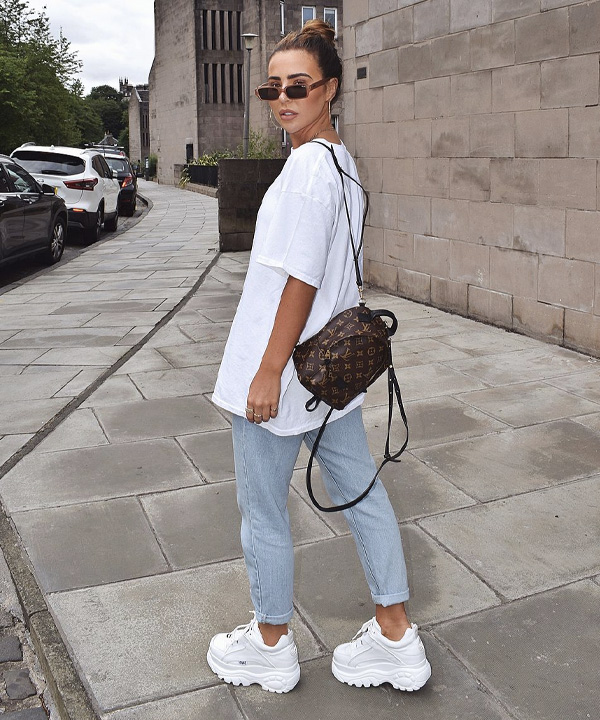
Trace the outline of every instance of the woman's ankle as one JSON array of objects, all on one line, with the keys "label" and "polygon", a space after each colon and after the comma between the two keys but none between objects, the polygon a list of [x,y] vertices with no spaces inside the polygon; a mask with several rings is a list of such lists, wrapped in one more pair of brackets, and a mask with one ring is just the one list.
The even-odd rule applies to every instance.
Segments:
[{"label": "woman's ankle", "polygon": [[403,638],[405,633],[411,626],[404,608],[404,603],[397,604],[385,607],[380,605],[376,605],[376,619],[381,629],[383,635],[388,639],[395,642],[399,641]]},{"label": "woman's ankle", "polygon": [[288,631],[288,624],[274,625],[259,622],[258,625],[264,644],[270,647],[274,647],[282,636],[287,635]]}]

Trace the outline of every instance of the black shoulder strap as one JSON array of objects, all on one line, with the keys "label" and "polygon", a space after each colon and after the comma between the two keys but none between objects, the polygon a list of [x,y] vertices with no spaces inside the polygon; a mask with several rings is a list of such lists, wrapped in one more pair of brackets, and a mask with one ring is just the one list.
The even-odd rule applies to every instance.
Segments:
[{"label": "black shoulder strap", "polygon": [[[360,182],[345,171],[341,167],[332,147],[322,142],[315,140],[313,142],[325,148],[330,152],[335,166],[340,176],[342,184],[342,190],[346,215],[348,222],[351,246],[352,248],[357,285],[359,289],[359,293],[362,301],[362,276],[360,268],[359,256],[363,246],[364,240],[364,232],[369,206],[369,197],[367,192]],[[346,196],[344,181],[345,177],[360,187],[363,192],[364,198],[364,204],[362,221],[360,231],[360,237],[357,245],[354,238],[350,213]]]},{"label": "black shoulder strap", "polygon": [[[311,476],[314,459],[317,455],[319,444],[325,430],[326,425],[333,411],[333,407],[329,410],[320,428],[312,448],[307,468],[306,479],[307,491],[311,500],[316,507],[323,512],[334,512],[346,510],[356,505],[367,496],[377,481],[379,473],[388,462],[400,462],[400,456],[407,447],[409,436],[407,416],[404,409],[399,386],[391,360],[388,366],[388,422],[384,458],[367,488],[356,498],[343,504],[331,506],[324,506],[319,503],[314,494],[312,487],[312,480]],[[406,431],[406,436],[402,447],[396,453],[390,454],[390,436],[391,432],[394,396],[398,405]]]}]

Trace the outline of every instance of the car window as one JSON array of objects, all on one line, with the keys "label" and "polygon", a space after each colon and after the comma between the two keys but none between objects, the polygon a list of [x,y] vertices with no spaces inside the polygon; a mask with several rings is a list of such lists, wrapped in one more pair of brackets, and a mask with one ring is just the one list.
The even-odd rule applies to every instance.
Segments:
[{"label": "car window", "polygon": [[126,160],[118,158],[112,158],[106,157],[105,159],[107,163],[112,169],[116,173],[129,173],[128,164]]},{"label": "car window", "polygon": [[17,150],[11,155],[30,172],[61,176],[66,176],[82,174],[85,168],[85,162],[83,158],[70,155],[28,149],[26,150]]},{"label": "car window", "polygon": [[109,175],[108,171],[108,167],[100,155],[92,156],[92,165],[95,171],[102,177],[106,177]]},{"label": "car window", "polygon": [[15,164],[7,164],[5,167],[7,173],[16,191],[20,193],[39,193],[39,188],[31,176],[19,166]]},{"label": "car window", "polygon": [[110,178],[112,177],[112,173],[104,158],[102,156],[98,156],[98,159],[102,168],[104,177]]},{"label": "car window", "polygon": [[12,192],[7,179],[4,173],[2,166],[0,166],[0,193],[8,193]]}]

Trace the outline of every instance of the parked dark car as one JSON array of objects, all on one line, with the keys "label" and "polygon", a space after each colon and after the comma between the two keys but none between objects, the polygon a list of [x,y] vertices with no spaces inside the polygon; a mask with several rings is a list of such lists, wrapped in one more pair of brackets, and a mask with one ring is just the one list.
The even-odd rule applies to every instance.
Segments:
[{"label": "parked dark car", "polygon": [[135,212],[137,204],[137,175],[124,151],[114,147],[97,145],[93,148],[102,153],[107,163],[112,170],[114,175],[118,180],[120,185],[120,189],[118,201],[119,215],[125,215],[132,216]]},{"label": "parked dark car", "polygon": [[0,265],[19,258],[36,253],[40,253],[48,264],[53,264],[59,261],[63,253],[67,229],[67,210],[64,200],[55,194],[55,188],[45,184],[41,185],[22,167],[8,156],[0,155]]}]

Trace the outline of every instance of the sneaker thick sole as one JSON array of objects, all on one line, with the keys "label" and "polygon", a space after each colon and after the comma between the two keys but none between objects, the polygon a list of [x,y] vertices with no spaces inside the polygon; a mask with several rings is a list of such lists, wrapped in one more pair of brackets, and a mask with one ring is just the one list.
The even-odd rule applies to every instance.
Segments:
[{"label": "sneaker thick sole", "polygon": [[336,679],[346,684],[358,687],[378,686],[384,683],[389,683],[396,689],[404,691],[415,691],[421,688],[431,676],[431,666],[426,659],[418,665],[409,667],[383,669],[379,668],[356,668],[340,665],[334,658],[332,662],[332,672]]},{"label": "sneaker thick sole", "polygon": [[207,661],[211,669],[220,679],[229,684],[247,686],[254,684],[259,684],[263,690],[276,693],[285,693],[290,691],[298,684],[300,677],[300,669],[299,664],[289,669],[266,668],[257,666],[242,666],[234,668],[227,664],[221,662],[208,650]]}]

